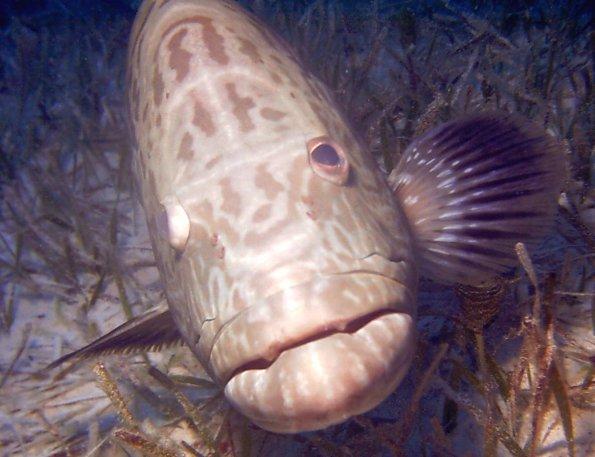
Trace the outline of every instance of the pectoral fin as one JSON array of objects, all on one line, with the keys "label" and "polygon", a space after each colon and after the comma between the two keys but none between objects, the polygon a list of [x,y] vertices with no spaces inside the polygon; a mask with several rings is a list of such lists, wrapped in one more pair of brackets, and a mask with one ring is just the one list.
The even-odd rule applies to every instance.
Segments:
[{"label": "pectoral fin", "polygon": [[420,256],[420,269],[423,274],[443,282],[475,283],[502,272],[517,264],[513,246],[519,241],[529,245],[535,243],[549,230],[557,210],[557,201],[566,173],[565,161],[558,141],[526,120],[499,113],[486,113],[466,117],[439,126],[412,142],[404,154],[398,166],[390,175],[389,182],[408,217]]},{"label": "pectoral fin", "polygon": [[181,337],[171,315],[168,305],[165,302],[148,310],[142,314],[133,318],[84,347],[61,357],[47,366],[46,370],[52,369],[67,361],[80,360],[107,354],[122,353],[133,353],[158,350],[181,342]]}]

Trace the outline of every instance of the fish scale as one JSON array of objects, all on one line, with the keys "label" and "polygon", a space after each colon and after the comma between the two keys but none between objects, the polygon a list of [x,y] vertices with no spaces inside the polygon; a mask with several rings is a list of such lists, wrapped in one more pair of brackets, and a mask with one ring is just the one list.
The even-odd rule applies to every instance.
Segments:
[{"label": "fish scale", "polygon": [[220,386],[231,404],[261,427],[276,432],[297,432],[325,428],[373,408],[394,390],[406,373],[415,350],[415,328],[418,269],[437,280],[475,283],[511,267],[515,242],[535,242],[553,218],[565,167],[556,141],[525,121],[499,113],[479,113],[439,126],[413,142],[387,181],[324,85],[302,65],[286,43],[255,18],[231,2],[208,0],[144,1],[134,23],[129,46],[128,89],[135,176],[168,302],[136,317],[82,349],[66,355],[50,365],[110,352],[153,349],[181,338]]}]

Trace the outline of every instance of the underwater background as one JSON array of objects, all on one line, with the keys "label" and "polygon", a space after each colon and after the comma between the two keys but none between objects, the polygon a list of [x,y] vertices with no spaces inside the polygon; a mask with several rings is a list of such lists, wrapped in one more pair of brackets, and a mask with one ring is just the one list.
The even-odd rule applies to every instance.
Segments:
[{"label": "underwater background", "polygon": [[228,408],[219,391],[184,347],[140,356],[104,357],[105,367],[87,363],[59,373],[38,373],[53,359],[88,342],[163,299],[142,211],[132,192],[124,90],[125,58],[129,31],[139,2],[74,0],[4,1],[0,5],[0,456],[149,455],[478,456],[593,455],[594,268],[593,113],[592,8],[589,1],[403,1],[240,1],[288,40],[308,67],[328,85],[385,173],[390,172],[411,140],[426,129],[467,112],[496,109],[530,118],[562,142],[570,174],[562,192],[556,226],[537,250],[520,259],[519,266],[485,290],[446,286],[422,279],[418,307],[419,345],[412,369],[397,390],[375,410],[327,430],[290,436],[265,433]]}]

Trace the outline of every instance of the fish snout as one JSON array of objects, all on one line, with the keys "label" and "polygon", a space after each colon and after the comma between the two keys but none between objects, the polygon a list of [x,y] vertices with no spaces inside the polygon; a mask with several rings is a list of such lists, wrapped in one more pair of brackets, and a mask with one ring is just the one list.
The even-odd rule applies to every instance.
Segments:
[{"label": "fish snout", "polygon": [[415,342],[415,289],[389,275],[386,269],[374,270],[359,266],[348,272],[321,276],[311,281],[279,292],[265,299],[263,303],[246,309],[223,327],[213,347],[210,364],[225,386],[225,395],[231,403],[259,426],[274,432],[291,433],[318,429],[341,422],[350,417],[370,410],[391,393],[407,372],[414,352]]}]

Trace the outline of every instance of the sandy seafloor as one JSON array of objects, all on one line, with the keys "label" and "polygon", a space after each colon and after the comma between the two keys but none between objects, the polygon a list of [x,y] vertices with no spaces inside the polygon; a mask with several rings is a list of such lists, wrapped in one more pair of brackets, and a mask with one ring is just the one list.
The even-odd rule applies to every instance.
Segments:
[{"label": "sandy seafloor", "polygon": [[[486,349],[496,364],[484,380],[454,289],[422,279],[419,300],[419,348],[412,369],[400,387],[376,409],[359,418],[321,432],[290,436],[264,433],[229,410],[187,349],[174,348],[155,354],[101,358],[129,404],[134,423],[119,418],[93,372],[93,362],[82,364],[67,373],[35,374],[63,353],[81,346],[163,299],[141,208],[131,193],[123,97],[124,52],[135,6],[116,2],[6,1],[0,7],[0,144],[2,181],[0,225],[0,456],[132,455],[210,455],[209,440],[220,455],[453,455],[529,455],[541,346],[528,335],[534,289],[520,267],[510,273],[511,282],[497,315],[483,331]],[[588,2],[568,2],[565,11],[548,2],[528,2],[532,8],[509,1],[493,7],[482,2],[376,3],[306,2],[255,2],[252,9],[279,30],[332,88],[385,171],[390,169],[423,120],[431,125],[471,110],[497,108],[529,116],[562,141],[571,171],[553,232],[531,253],[542,291],[547,273],[556,273],[555,298],[549,302],[554,330],[549,347],[562,382],[555,384],[549,371],[536,456],[593,455],[593,293],[593,165],[592,62],[589,50]],[[147,373],[149,364],[166,373],[201,410],[199,432],[191,428],[175,395]],[[122,427],[135,430],[137,448],[123,442]],[[442,347],[445,351],[435,372],[427,371]],[[498,405],[499,415],[490,417],[487,397]],[[491,449],[485,438],[496,433],[499,442]],[[532,375],[518,375],[526,365]]]}]

